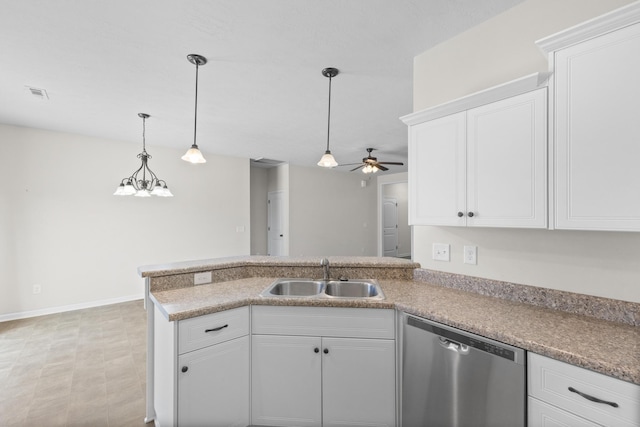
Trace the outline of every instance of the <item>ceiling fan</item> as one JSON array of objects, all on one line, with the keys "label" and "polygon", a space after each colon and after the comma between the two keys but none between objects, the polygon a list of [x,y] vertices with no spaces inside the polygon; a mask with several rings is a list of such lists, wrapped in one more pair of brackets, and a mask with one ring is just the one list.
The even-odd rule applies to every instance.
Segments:
[{"label": "ceiling fan", "polygon": [[[349,171],[352,172],[362,168],[363,173],[374,173],[379,170],[387,172],[388,168],[382,165],[403,165],[403,162],[378,162],[376,157],[373,157],[371,154],[374,148],[367,148],[368,156],[362,159],[362,163],[357,167]],[[356,162],[351,164],[342,165],[340,166],[345,166],[357,164]]]}]

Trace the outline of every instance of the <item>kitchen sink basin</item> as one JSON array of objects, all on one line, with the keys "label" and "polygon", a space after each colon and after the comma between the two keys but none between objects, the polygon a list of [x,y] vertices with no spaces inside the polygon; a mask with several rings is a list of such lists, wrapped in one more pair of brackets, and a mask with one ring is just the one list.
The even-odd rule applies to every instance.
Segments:
[{"label": "kitchen sink basin", "polygon": [[357,298],[370,298],[378,296],[380,291],[378,283],[373,283],[369,281],[331,281],[326,284],[325,293],[328,295],[334,297]]},{"label": "kitchen sink basin", "polygon": [[269,296],[293,296],[306,297],[320,294],[324,287],[324,282],[307,279],[280,279],[273,284],[264,292],[267,292]]},{"label": "kitchen sink basin", "polygon": [[287,297],[317,299],[349,298],[356,299],[380,300],[384,299],[384,295],[378,283],[374,280],[365,279],[347,280],[323,280],[300,278],[282,278],[275,281],[260,294],[263,297]]}]

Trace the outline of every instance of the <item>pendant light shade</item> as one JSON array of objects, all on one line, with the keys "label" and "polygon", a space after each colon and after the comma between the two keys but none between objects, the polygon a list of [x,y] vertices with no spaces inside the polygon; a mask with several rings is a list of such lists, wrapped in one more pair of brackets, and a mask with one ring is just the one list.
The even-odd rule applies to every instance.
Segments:
[{"label": "pendant light shade", "polygon": [[181,157],[181,159],[195,164],[202,163],[206,163],[206,159],[204,158],[197,145],[193,144],[189,150]]},{"label": "pendant light shade", "polygon": [[329,78],[329,86],[328,109],[328,115],[327,138],[327,145],[325,153],[317,164],[322,167],[332,168],[338,166],[338,164],[331,152],[329,147],[330,139],[330,128],[331,106],[331,84],[332,78],[338,75],[339,71],[338,69],[329,67],[322,70],[322,73],[324,76]]},{"label": "pendant light shade", "polygon": [[160,180],[152,170],[148,167],[148,160],[152,158],[146,151],[146,119],[150,117],[147,113],[139,113],[138,116],[143,119],[143,151],[137,156],[141,161],[141,166],[129,177],[123,179],[113,194],[117,196],[126,196],[133,195],[137,197],[151,197],[152,195],[162,197],[173,197],[164,180]]},{"label": "pendant light shade", "polygon": [[206,161],[199,149],[196,142],[197,136],[197,118],[198,96],[198,74],[199,66],[207,64],[206,58],[200,55],[194,54],[189,54],[187,57],[188,61],[196,66],[195,100],[194,123],[194,138],[193,143],[189,150],[180,159],[196,164],[201,163],[206,163]]}]

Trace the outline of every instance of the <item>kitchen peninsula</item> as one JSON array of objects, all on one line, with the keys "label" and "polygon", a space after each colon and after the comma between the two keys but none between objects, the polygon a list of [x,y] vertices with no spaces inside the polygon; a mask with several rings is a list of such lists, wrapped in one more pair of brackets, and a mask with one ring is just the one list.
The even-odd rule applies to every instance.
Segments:
[{"label": "kitchen peninsula", "polygon": [[[272,257],[248,256],[140,267],[138,272],[146,281],[149,329],[148,341],[147,418],[154,419],[154,363],[154,344],[160,332],[153,327],[160,321],[171,330],[176,330],[174,324],[204,316],[220,314],[253,306],[271,306],[364,309],[376,311],[395,310],[418,316],[473,333],[634,384],[640,384],[640,331],[640,304],[575,294],[528,286],[497,282],[421,269],[419,264],[395,258],[359,257],[329,257],[331,278],[375,279],[381,286],[386,298],[382,300],[352,299],[322,299],[266,297],[259,294],[276,279],[283,277],[322,278],[323,271],[318,258],[302,257]],[[252,334],[248,322],[239,336]],[[195,285],[195,280],[206,283]]]}]

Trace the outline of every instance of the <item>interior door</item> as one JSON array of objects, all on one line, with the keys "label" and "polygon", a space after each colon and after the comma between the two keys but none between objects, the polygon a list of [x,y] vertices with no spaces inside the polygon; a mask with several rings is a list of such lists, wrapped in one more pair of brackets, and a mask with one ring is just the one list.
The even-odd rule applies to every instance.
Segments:
[{"label": "interior door", "polygon": [[398,232],[397,209],[397,202],[395,198],[383,198],[383,210],[382,208],[383,215],[382,221],[383,227],[383,254],[387,257],[397,257],[398,253]]},{"label": "interior door", "polygon": [[284,195],[283,191],[268,192],[268,207],[267,211],[268,227],[268,255],[273,256],[280,256],[284,255],[284,222],[283,207],[284,203],[283,199]]}]

